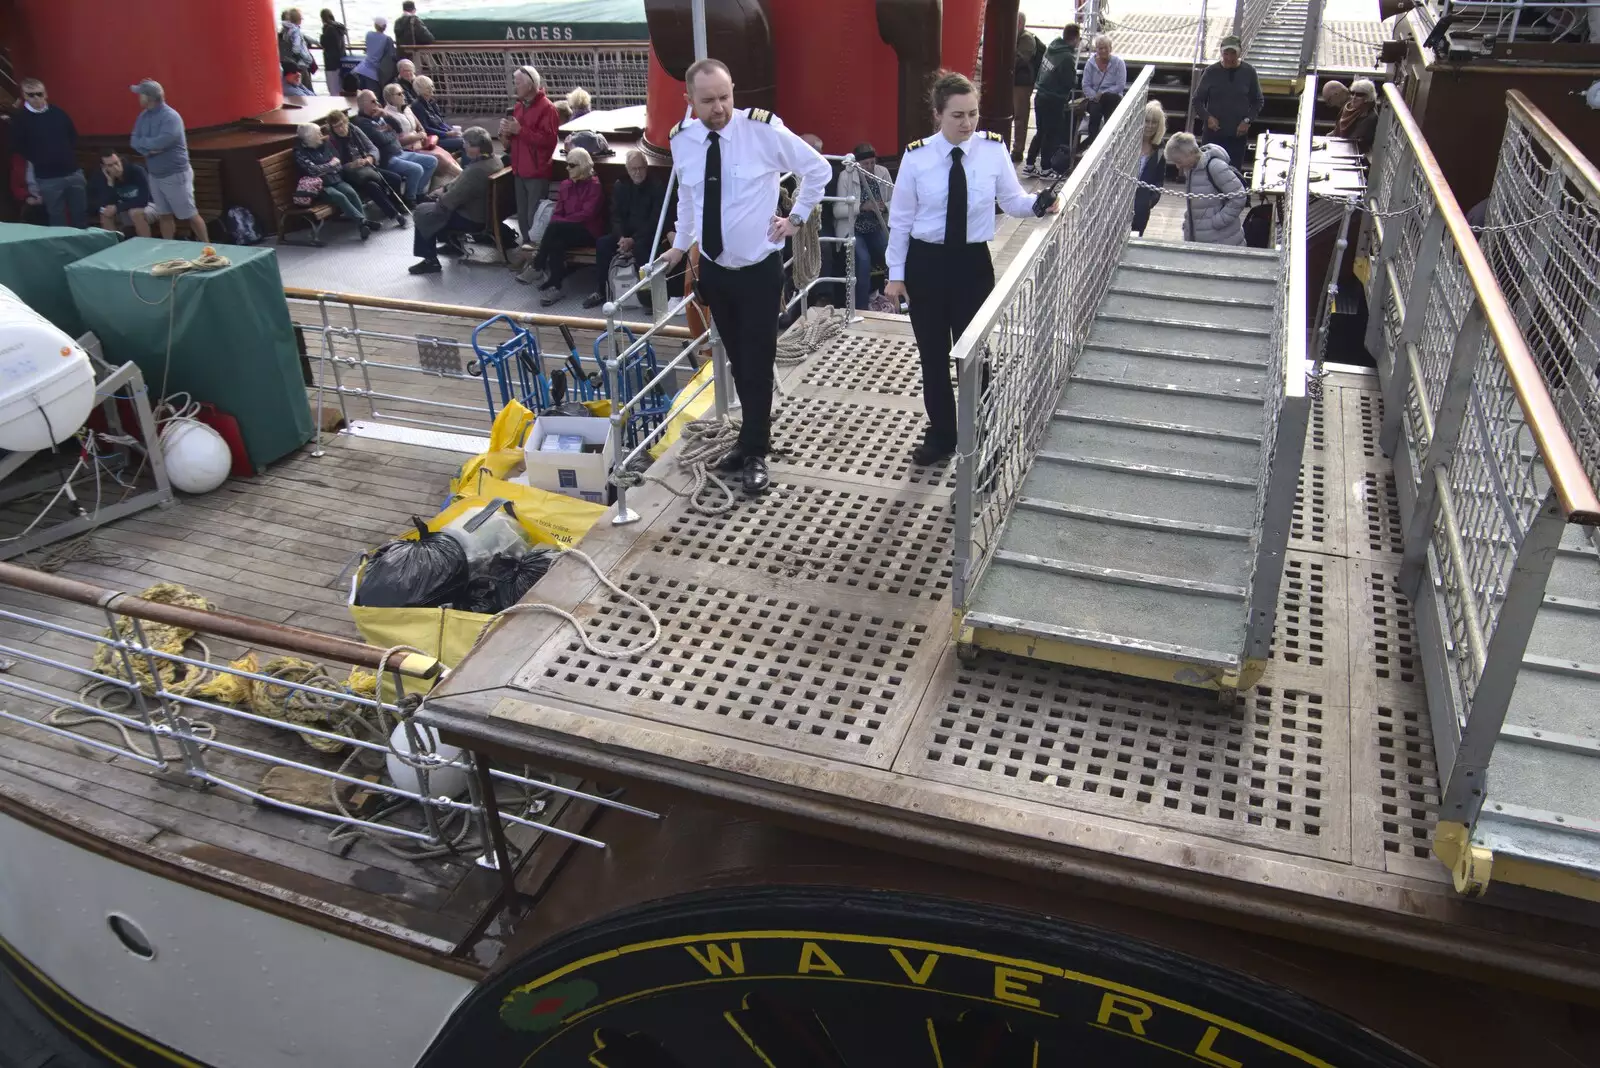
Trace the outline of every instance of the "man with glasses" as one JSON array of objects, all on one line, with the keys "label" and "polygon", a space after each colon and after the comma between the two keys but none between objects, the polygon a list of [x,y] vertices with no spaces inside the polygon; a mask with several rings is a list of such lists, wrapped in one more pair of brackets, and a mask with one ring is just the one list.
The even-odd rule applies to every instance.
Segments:
[{"label": "man with glasses", "polygon": [[76,157],[77,133],[71,118],[62,109],[50,106],[45,87],[39,80],[30,78],[20,83],[25,105],[13,117],[13,150],[33,167],[34,176],[51,225],[87,227],[87,183]]}]

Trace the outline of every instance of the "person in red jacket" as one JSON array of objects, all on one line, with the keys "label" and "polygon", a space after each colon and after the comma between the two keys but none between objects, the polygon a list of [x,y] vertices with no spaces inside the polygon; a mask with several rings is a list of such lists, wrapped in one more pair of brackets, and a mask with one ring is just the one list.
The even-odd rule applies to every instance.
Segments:
[{"label": "person in red jacket", "polygon": [[593,247],[605,228],[604,196],[591,156],[585,149],[575,148],[568,151],[566,160],[569,177],[560,184],[555,208],[531,266],[535,281],[541,281],[539,304],[549,307],[562,299],[561,288],[567,269],[566,256],[574,248]]},{"label": "person in red jacket", "polygon": [[532,66],[521,66],[514,73],[515,105],[500,124],[500,136],[510,155],[521,241],[530,243],[529,231],[539,204],[547,198],[552,174],[552,162],[557,143],[558,120],[555,109],[543,91],[541,76]]}]

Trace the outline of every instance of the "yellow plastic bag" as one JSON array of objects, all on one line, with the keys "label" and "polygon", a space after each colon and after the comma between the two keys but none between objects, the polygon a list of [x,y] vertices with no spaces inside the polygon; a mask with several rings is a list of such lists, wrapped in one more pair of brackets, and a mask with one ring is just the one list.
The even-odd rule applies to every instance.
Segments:
[{"label": "yellow plastic bag", "polygon": [[[667,425],[662,437],[648,450],[652,459],[659,459],[672,444],[678,440],[684,425],[702,418],[713,409],[715,390],[710,383],[713,373],[713,362],[708,360],[680,392],[669,413]],[[690,396],[692,400],[685,401]]]},{"label": "yellow plastic bag", "polygon": [[533,413],[518,401],[511,401],[498,413],[491,428],[489,449],[491,453],[512,449],[520,449],[525,442],[526,434],[534,419]]},{"label": "yellow plastic bag", "polygon": [[[538,543],[566,547],[575,545],[606,511],[606,506],[495,477],[488,467],[478,469],[474,484],[460,488],[471,495],[459,499],[479,502],[480,507],[496,497],[511,501],[520,523]],[[445,524],[454,519],[461,511],[452,511],[458,502],[453,502],[440,517]]]}]

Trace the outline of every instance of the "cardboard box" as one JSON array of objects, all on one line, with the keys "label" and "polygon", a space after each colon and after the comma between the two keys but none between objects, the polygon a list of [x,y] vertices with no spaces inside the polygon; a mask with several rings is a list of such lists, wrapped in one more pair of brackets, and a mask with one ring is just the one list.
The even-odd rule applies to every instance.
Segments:
[{"label": "cardboard box", "polygon": [[[528,433],[524,447],[527,484],[534,487],[601,504],[606,502],[608,475],[615,458],[615,446],[610,420],[602,418],[547,415],[537,417]],[[582,439],[583,452],[544,451],[545,438],[551,436]]]}]

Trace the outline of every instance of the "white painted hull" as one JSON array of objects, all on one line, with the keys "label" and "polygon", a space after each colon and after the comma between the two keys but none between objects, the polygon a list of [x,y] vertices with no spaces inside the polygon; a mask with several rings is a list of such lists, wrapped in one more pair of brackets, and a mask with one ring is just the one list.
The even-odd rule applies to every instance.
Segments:
[{"label": "white painted hull", "polygon": [[[474,983],[470,980],[123,864],[0,814],[0,936],[21,956],[83,1006],[127,1029],[214,1068],[324,1068],[398,1068],[415,1064]],[[144,935],[155,954],[147,960],[126,949],[107,923],[110,915],[126,916]]]}]

